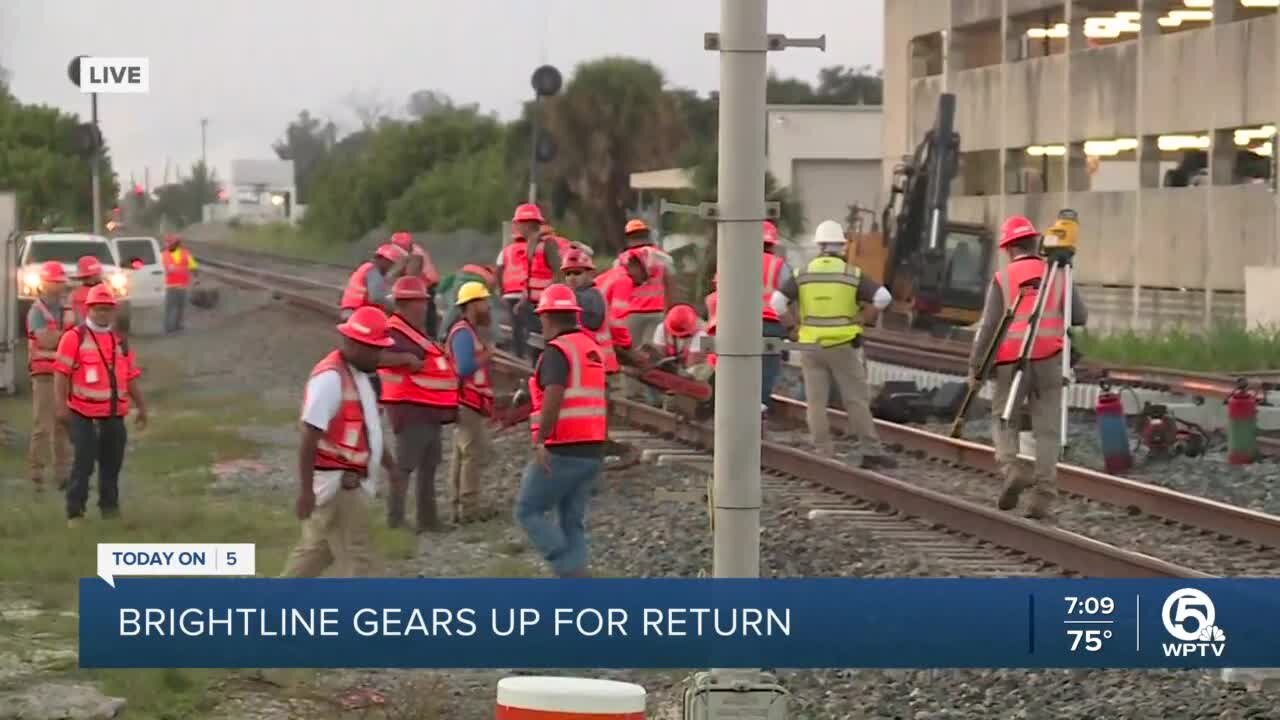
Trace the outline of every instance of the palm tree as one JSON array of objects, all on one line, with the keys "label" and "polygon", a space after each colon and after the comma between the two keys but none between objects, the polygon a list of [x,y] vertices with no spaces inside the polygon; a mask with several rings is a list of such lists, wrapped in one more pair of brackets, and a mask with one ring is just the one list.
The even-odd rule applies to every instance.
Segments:
[{"label": "palm tree", "polygon": [[683,142],[686,130],[674,99],[664,91],[663,73],[649,62],[623,57],[611,57],[579,64],[562,94],[547,102],[545,124],[558,141],[559,153],[551,164],[551,174],[563,179],[577,200],[586,225],[596,228],[606,249],[618,250],[624,246],[623,228],[631,202],[630,173],[670,167]]}]

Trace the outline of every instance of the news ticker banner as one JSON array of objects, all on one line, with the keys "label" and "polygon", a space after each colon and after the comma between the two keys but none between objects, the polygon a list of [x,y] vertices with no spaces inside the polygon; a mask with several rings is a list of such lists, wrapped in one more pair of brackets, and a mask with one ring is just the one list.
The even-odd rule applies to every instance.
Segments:
[{"label": "news ticker banner", "polygon": [[80,580],[80,665],[95,668],[314,668],[347,667],[448,668],[683,668],[706,667],[826,668],[1156,668],[1280,667],[1280,580],[797,579],[793,580],[629,579],[540,580],[518,579],[307,579],[119,577],[114,588],[96,578]]}]

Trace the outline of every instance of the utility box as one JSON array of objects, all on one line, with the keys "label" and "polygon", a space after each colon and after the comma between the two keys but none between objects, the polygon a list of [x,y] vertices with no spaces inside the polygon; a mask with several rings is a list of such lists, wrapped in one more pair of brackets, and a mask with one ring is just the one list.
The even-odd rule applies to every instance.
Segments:
[{"label": "utility box", "polygon": [[685,690],[681,720],[787,720],[788,692],[766,675],[761,675],[757,682],[747,683],[718,682],[713,673],[703,672],[693,676]]},{"label": "utility box", "polygon": [[0,192],[0,340],[0,392],[13,395],[17,389],[18,354],[23,338],[19,330],[24,324],[18,317],[17,289],[19,240],[16,194],[9,192]]}]

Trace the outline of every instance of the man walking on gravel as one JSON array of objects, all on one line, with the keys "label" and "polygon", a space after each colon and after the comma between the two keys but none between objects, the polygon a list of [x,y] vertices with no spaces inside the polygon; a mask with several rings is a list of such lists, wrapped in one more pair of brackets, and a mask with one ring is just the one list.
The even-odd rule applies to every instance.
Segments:
[{"label": "man walking on gravel", "polygon": [[[439,531],[435,486],[436,471],[442,456],[441,446],[443,426],[457,420],[458,384],[453,364],[442,347],[431,338],[425,327],[428,292],[420,277],[410,275],[397,280],[392,289],[397,311],[388,320],[389,333],[394,345],[384,353],[378,373],[381,383],[381,399],[395,436],[397,462],[406,474],[413,473],[415,480],[416,532]],[[399,528],[404,524],[406,485],[393,484],[388,495],[388,525]]]},{"label": "man walking on gravel", "polygon": [[460,286],[455,304],[463,315],[451,326],[446,343],[447,351],[454,365],[457,377],[459,406],[450,473],[450,484],[452,491],[453,522],[461,524],[488,518],[493,514],[492,509],[480,506],[480,474],[490,457],[492,445],[487,424],[493,414],[494,396],[491,381],[492,346],[486,341],[492,321],[489,289],[479,282],[469,282]]},{"label": "man walking on gravel", "polygon": [[[1006,404],[1033,309],[1048,267],[1037,253],[1040,234],[1028,218],[1013,215],[1003,222],[999,247],[1008,253],[1008,267],[995,273],[989,287],[970,358],[970,378],[977,378],[984,353],[992,342],[998,342],[995,358],[995,388],[992,402],[994,451],[1005,483],[997,504],[1001,510],[1015,510],[1024,489],[1034,489],[1026,514],[1033,519],[1048,519],[1057,494],[1056,465],[1060,457],[1061,403],[1064,382],[1061,356],[1064,349],[1064,286],[1051,287],[1031,349],[1023,399],[1031,417],[1036,453],[1035,469],[1030,478],[1017,458],[1018,424],[999,421]],[[1031,288],[1016,305],[1012,320],[1002,337],[995,337],[1003,316],[1023,286]],[[1072,293],[1072,325],[1085,326],[1087,313],[1080,293]]]},{"label": "man walking on gravel", "polygon": [[190,252],[183,247],[181,237],[175,234],[168,234],[165,238],[166,250],[161,254],[165,277],[165,303],[164,326],[166,335],[183,330],[183,318],[189,290],[198,266]]},{"label": "man walking on gravel", "polygon": [[50,260],[40,267],[40,293],[28,312],[26,320],[28,343],[28,367],[31,380],[32,400],[32,426],[29,448],[29,475],[37,491],[43,490],[46,481],[51,479],[45,472],[51,455],[54,478],[60,490],[64,488],[68,478],[70,454],[67,427],[57,421],[57,397],[55,393],[55,372],[56,350],[63,331],[76,325],[74,312],[66,301],[66,278],[62,263]]},{"label": "man walking on gravel", "polygon": [[374,495],[377,466],[370,462],[380,460],[382,468],[390,474],[392,484],[404,485],[407,481],[397,470],[391,454],[383,445],[382,428],[378,413],[378,398],[370,376],[376,372],[382,350],[394,344],[387,334],[387,319],[380,309],[366,306],[355,309],[347,320],[336,327],[344,337],[341,347],[329,353],[313,368],[305,389],[301,420],[301,438],[298,461],[299,488],[295,511],[302,524],[302,536],[289,557],[281,577],[317,577],[332,564],[340,577],[368,576],[372,564],[367,500]]},{"label": "man walking on gravel", "polygon": [[863,274],[860,268],[847,263],[844,256],[846,243],[843,229],[837,221],[829,220],[819,224],[813,237],[820,253],[795,278],[784,278],[781,289],[772,295],[771,303],[780,315],[792,301],[797,305],[799,343],[820,345],[818,349],[799,353],[807,405],[806,416],[812,442],[824,455],[834,455],[827,414],[831,383],[834,378],[853,433],[858,436],[863,447],[860,466],[867,469],[896,467],[896,461],[885,455],[869,406],[870,397],[863,345],[863,328],[858,319],[861,303],[871,303],[878,312],[893,302],[889,291]]},{"label": "man walking on gravel", "polygon": [[[602,470],[607,432],[607,403],[604,359],[596,342],[578,326],[578,316],[581,310],[570,287],[554,284],[545,290],[537,308],[547,344],[528,383],[532,401],[531,427],[534,452],[519,489],[514,515],[530,539],[559,577],[586,577],[588,561],[585,516],[594,485]],[[553,509],[557,515],[556,523],[546,517]]]},{"label": "man walking on gravel", "polygon": [[113,327],[116,316],[116,299],[106,283],[91,288],[86,300],[88,316],[84,323],[62,334],[57,348],[54,366],[59,419],[68,429],[74,448],[73,464],[66,488],[66,511],[69,527],[76,527],[85,513],[90,479],[96,465],[99,473],[99,509],[105,519],[119,514],[118,482],[126,448],[127,432],[124,420],[132,402],[137,407],[136,424],[139,429],[146,428],[147,412],[137,380],[141,373],[125,343]]}]

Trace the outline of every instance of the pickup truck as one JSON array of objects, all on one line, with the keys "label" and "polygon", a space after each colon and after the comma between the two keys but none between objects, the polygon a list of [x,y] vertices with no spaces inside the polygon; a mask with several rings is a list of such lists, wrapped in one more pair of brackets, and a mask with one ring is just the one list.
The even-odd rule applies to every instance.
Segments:
[{"label": "pickup truck", "polygon": [[[163,303],[163,271],[160,267],[158,244],[151,238],[119,238],[111,240],[92,233],[30,233],[23,238],[19,258],[18,288],[19,314],[24,334],[27,311],[37,294],[40,286],[39,267],[45,262],[52,260],[62,263],[69,278],[75,275],[78,258],[88,255],[96,257],[102,263],[105,279],[121,303],[121,312],[128,314],[131,306],[155,306]],[[121,262],[121,249],[128,255],[127,264]]]}]

